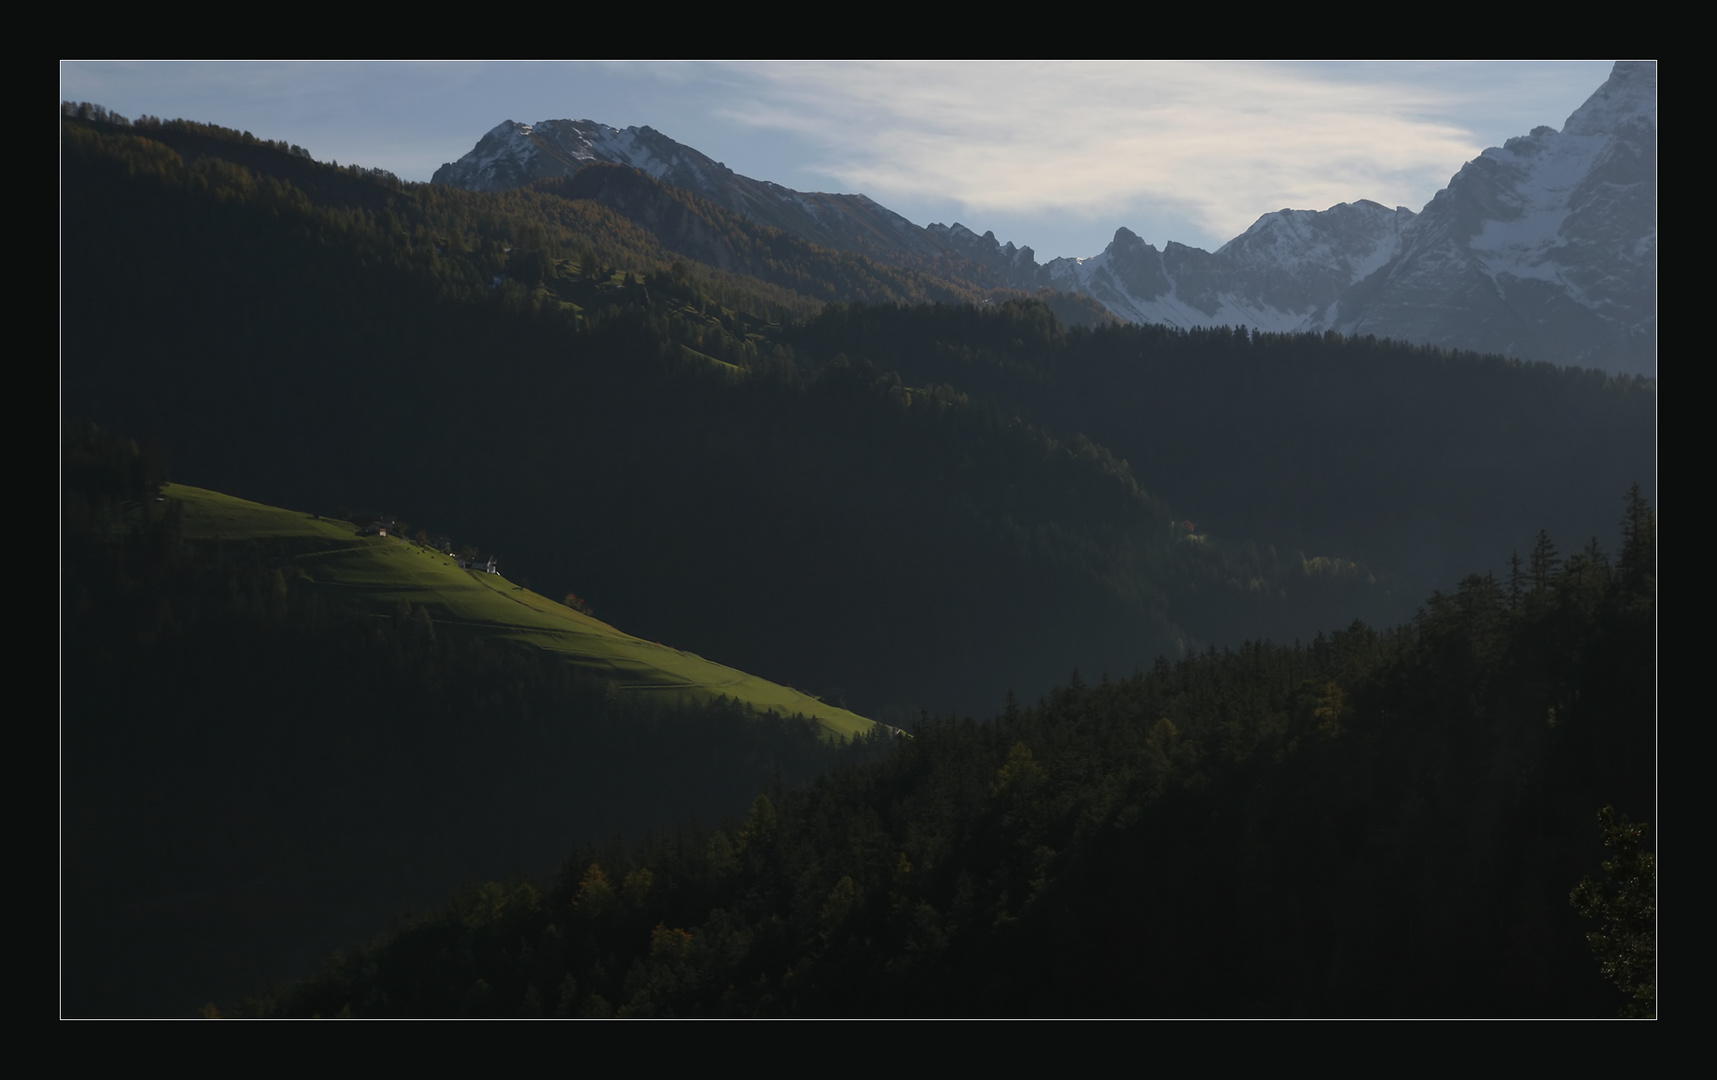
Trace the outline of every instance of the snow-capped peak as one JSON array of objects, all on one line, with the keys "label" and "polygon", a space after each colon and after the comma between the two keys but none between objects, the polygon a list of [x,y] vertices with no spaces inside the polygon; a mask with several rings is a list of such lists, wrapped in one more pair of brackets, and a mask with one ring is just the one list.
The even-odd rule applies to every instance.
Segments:
[{"label": "snow-capped peak", "polygon": [[1655,130],[1657,123],[1657,71],[1655,62],[1624,61],[1616,63],[1608,80],[1578,109],[1569,117],[1563,129],[1563,134],[1580,135],[1614,135],[1633,122],[1645,121]]}]

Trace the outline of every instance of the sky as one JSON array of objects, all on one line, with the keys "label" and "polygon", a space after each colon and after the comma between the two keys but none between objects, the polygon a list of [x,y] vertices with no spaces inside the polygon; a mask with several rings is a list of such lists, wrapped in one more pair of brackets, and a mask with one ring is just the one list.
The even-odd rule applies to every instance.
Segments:
[{"label": "sky", "polygon": [[95,102],[123,115],[192,119],[299,144],[319,160],[386,168],[408,180],[428,181],[436,168],[467,153],[486,131],[505,120],[588,119],[618,127],[649,126],[749,176],[802,190],[861,192],[919,224],[957,222],[1035,250],[1038,259],[1099,254],[1122,225],[1159,247],[1170,240],[1214,250],[1269,211],[1319,208],[1362,198],[1418,210],[1473,156],[1544,124],[1558,128],[1608,76],[1612,62],[840,62],[60,62],[61,100]]}]

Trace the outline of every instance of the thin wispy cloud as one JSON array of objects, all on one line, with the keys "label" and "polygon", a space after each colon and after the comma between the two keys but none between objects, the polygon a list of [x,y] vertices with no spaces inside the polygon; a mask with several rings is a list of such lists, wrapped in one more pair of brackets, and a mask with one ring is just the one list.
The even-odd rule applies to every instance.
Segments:
[{"label": "thin wispy cloud", "polygon": [[1438,116],[1452,96],[1410,80],[1333,78],[1323,69],[1280,64],[896,64],[772,64],[749,69],[760,90],[754,97],[731,100],[720,112],[732,120],[791,133],[823,148],[823,158],[811,167],[843,190],[863,190],[877,197],[949,197],[975,213],[1069,213],[1095,218],[1119,214],[1141,202],[1176,204],[1213,235],[1233,236],[1264,211],[1285,206],[1320,208],[1359,197],[1418,206],[1462,162],[1482,149],[1471,132]]}]

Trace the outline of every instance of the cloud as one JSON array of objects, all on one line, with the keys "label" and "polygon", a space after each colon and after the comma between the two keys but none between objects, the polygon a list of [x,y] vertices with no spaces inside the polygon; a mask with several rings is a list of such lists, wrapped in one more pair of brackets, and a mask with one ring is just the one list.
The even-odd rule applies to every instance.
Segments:
[{"label": "cloud", "polygon": [[1425,79],[1425,68],[1332,69],[1313,65],[1152,63],[979,63],[771,64],[748,68],[756,93],[736,96],[718,111],[731,121],[791,133],[823,150],[813,169],[845,190],[862,190],[880,199],[950,197],[974,213],[1066,213],[1089,218],[1111,216],[1142,204],[1173,205],[1214,235],[1234,236],[1263,212],[1287,206],[1318,209],[1360,197],[1417,207],[1483,146],[1470,131],[1446,119],[1461,95]]}]

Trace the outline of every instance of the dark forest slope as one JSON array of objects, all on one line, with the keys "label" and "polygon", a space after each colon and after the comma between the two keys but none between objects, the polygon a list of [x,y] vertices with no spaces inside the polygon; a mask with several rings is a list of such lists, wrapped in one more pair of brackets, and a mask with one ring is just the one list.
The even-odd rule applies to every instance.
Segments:
[{"label": "dark forest slope", "polygon": [[[467,893],[443,913],[334,963],[316,980],[246,1007],[269,1014],[752,1016],[1612,1016],[1627,1003],[1601,976],[1569,893],[1587,875],[1602,880],[1597,808],[1608,804],[1637,820],[1655,813],[1655,522],[1638,496],[1629,501],[1622,550],[1614,562],[1595,546],[1561,560],[1547,541],[1517,580],[1470,577],[1453,593],[1434,596],[1411,626],[1381,634],[1359,624],[1299,648],[1259,645],[1158,666],[1123,682],[1072,683],[989,722],[930,723],[888,760],[835,773],[801,792],[756,800],[744,823],[627,850],[585,850],[547,890],[491,885]],[[1649,941],[1634,943],[1650,984],[1654,962]],[[1650,935],[1656,912],[1632,910]]]}]

